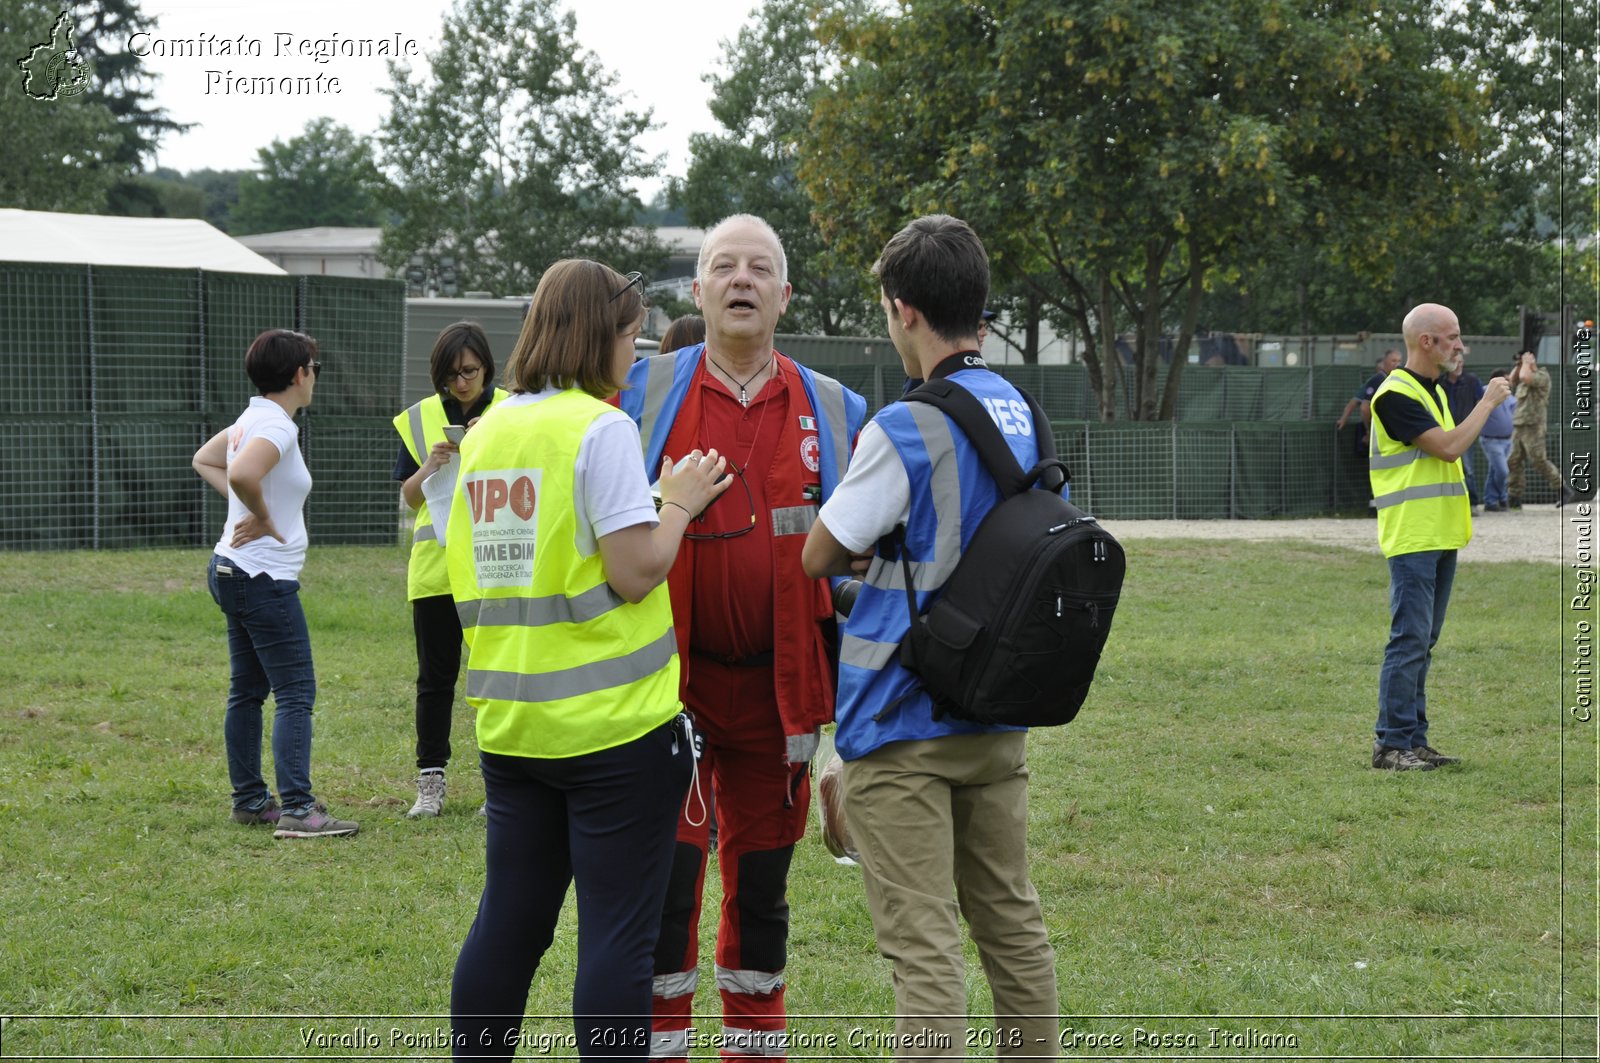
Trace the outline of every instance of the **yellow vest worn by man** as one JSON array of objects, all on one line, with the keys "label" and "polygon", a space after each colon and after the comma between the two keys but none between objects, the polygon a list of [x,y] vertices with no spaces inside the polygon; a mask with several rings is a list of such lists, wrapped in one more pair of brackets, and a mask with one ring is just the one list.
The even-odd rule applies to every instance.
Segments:
[{"label": "yellow vest worn by man", "polygon": [[[1425,551],[1459,550],[1471,540],[1470,506],[1460,461],[1442,461],[1413,445],[1392,439],[1379,415],[1373,414],[1368,474],[1378,515],[1380,548],[1386,557]],[[1456,427],[1448,407],[1407,371],[1398,369],[1388,375],[1373,397],[1374,410],[1380,397],[1395,391],[1417,401],[1446,432]]]},{"label": "yellow vest worn by man", "polygon": [[466,699],[476,707],[479,749],[497,754],[559,759],[615,747],[644,735],[679,713],[679,663],[667,587],[663,581],[638,605],[626,603],[606,582],[600,554],[580,555],[574,510],[575,464],[582,439],[595,418],[616,409],[578,390],[567,390],[531,405],[494,405],[461,446],[461,468],[446,530],[448,574],[469,651]]}]

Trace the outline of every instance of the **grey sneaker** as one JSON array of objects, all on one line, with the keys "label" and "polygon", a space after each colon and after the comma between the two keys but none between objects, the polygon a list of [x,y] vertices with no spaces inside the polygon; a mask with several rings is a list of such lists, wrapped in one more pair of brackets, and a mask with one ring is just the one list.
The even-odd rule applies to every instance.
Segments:
[{"label": "grey sneaker", "polygon": [[302,817],[281,812],[273,838],[308,838],[353,835],[360,829],[357,823],[334,818],[321,809],[314,808]]},{"label": "grey sneaker", "polygon": [[406,814],[407,818],[438,817],[441,813],[446,791],[446,782],[444,774],[440,772],[423,772],[417,777],[417,797],[415,803]]},{"label": "grey sneaker", "polygon": [[1427,771],[1434,770],[1435,765],[1419,758],[1415,751],[1375,745],[1372,758],[1372,767],[1381,770],[1404,771],[1416,770]]},{"label": "grey sneaker", "polygon": [[259,809],[250,809],[234,808],[231,815],[232,822],[245,825],[274,825],[279,821],[281,810],[279,804],[276,799],[269,798],[268,802]]},{"label": "grey sneaker", "polygon": [[1440,767],[1459,764],[1460,758],[1444,755],[1427,745],[1415,747],[1410,751],[1419,760],[1425,764],[1435,767]]}]

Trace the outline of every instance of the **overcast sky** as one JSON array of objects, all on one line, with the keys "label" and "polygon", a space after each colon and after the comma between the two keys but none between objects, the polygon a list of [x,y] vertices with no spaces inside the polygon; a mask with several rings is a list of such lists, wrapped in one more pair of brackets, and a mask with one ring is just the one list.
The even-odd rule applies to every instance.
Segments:
[{"label": "overcast sky", "polygon": [[[257,148],[297,135],[312,118],[326,115],[362,134],[374,133],[388,106],[379,91],[390,84],[384,59],[334,57],[324,64],[294,53],[302,40],[369,38],[415,40],[424,56],[436,49],[447,0],[276,0],[272,3],[231,0],[143,0],[141,10],[157,21],[152,38],[193,40],[204,35],[261,42],[261,56],[183,56],[147,54],[145,70],[160,76],[154,87],[156,101],[177,121],[198,123],[192,131],[163,139],[156,164],[180,170],[254,168]],[[689,134],[717,131],[706,105],[710,89],[701,75],[721,69],[722,41],[734,39],[759,0],[697,0],[676,4],[630,0],[564,0],[576,12],[578,41],[620,78],[620,88],[635,109],[650,106],[660,127],[641,143],[647,154],[665,154],[667,174],[681,175],[687,170]],[[214,70],[237,77],[338,77],[341,92],[316,95],[260,96],[225,93]],[[285,38],[291,53],[273,55]],[[138,50],[150,49],[153,42],[139,41]],[[658,185],[642,189],[647,200]]]}]

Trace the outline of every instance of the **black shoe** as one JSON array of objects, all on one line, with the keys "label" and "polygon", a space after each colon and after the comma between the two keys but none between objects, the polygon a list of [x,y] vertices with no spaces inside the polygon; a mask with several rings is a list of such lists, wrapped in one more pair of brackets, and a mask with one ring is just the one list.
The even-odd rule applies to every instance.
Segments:
[{"label": "black shoe", "polygon": [[1513,497],[1508,500],[1508,509],[1513,510],[1522,510],[1522,503],[1521,498]]},{"label": "black shoe", "polygon": [[1554,504],[1556,508],[1562,508],[1567,504],[1577,499],[1577,494],[1573,489],[1570,484],[1563,483],[1559,500]]},{"label": "black shoe", "polygon": [[1484,506],[1484,513],[1499,512],[1503,512],[1507,511],[1507,505],[1503,503],[1493,503]]},{"label": "black shoe", "polygon": [[1372,759],[1372,767],[1379,770],[1408,771],[1414,770],[1427,771],[1435,770],[1435,765],[1422,760],[1415,751],[1382,746],[1374,743]]},{"label": "black shoe", "polygon": [[1427,765],[1434,767],[1440,767],[1459,764],[1460,758],[1448,756],[1440,753],[1428,745],[1418,746],[1409,751],[1420,761]]}]

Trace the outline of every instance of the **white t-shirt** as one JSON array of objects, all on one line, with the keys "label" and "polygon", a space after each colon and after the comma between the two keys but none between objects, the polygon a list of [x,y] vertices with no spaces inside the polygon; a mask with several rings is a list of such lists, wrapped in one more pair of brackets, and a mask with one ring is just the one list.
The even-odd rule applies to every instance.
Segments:
[{"label": "white t-shirt", "polygon": [[302,569],[308,543],[302,507],[313,483],[298,445],[298,427],[279,404],[259,395],[250,399],[249,406],[229,430],[226,460],[230,467],[238,454],[255,439],[265,439],[279,450],[280,460],[263,478],[261,486],[263,499],[272,522],[285,541],[264,536],[239,547],[230,546],[237,523],[250,512],[230,488],[228,516],[215,552],[230,559],[251,577],[265,572],[275,580],[297,580]]},{"label": "white t-shirt", "polygon": [[819,511],[819,519],[839,543],[852,553],[862,553],[910,517],[910,486],[908,476],[895,448],[876,421],[869,421],[862,429],[846,475]]},{"label": "white t-shirt", "polygon": [[[581,442],[575,466],[574,517],[577,530],[576,543],[580,556],[589,557],[598,551],[598,538],[637,524],[656,525],[659,521],[642,462],[642,444],[636,423],[619,409],[600,414],[588,427]],[[496,405],[510,408],[530,406],[562,392],[556,388],[539,392],[516,394]]]}]

